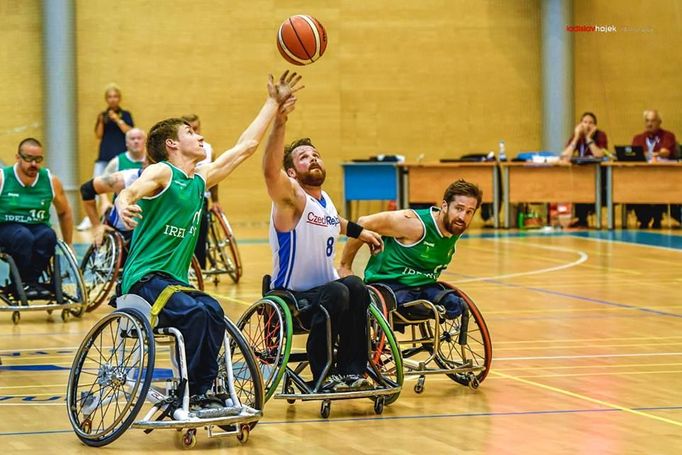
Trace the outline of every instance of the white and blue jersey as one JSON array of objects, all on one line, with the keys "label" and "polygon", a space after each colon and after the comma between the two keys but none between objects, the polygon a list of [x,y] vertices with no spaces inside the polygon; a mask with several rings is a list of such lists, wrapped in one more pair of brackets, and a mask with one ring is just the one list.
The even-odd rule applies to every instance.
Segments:
[{"label": "white and blue jersey", "polygon": [[294,229],[288,232],[279,232],[275,229],[271,214],[271,220],[269,230],[269,241],[273,254],[273,270],[271,284],[271,289],[287,289],[295,291],[305,291],[338,279],[339,276],[334,266],[334,259],[337,241],[340,233],[340,221],[336,208],[327,194],[323,190],[321,200],[317,200],[312,196],[306,194],[306,203],[300,219]]}]

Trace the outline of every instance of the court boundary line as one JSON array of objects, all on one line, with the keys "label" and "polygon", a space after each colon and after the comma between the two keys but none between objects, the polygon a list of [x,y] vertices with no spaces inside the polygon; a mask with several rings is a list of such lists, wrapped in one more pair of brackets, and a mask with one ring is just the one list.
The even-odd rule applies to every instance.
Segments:
[{"label": "court boundary line", "polygon": [[564,395],[577,399],[585,401],[625,412],[677,426],[682,427],[682,422],[658,416],[641,411],[605,401],[601,400],[560,388],[521,378],[498,371],[492,371],[492,373],[501,377],[528,385]]}]

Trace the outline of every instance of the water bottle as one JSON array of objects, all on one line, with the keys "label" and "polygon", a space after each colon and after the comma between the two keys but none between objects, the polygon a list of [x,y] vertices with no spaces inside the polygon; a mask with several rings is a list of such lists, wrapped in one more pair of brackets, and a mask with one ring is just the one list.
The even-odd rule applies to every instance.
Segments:
[{"label": "water bottle", "polygon": [[500,140],[499,143],[499,153],[498,155],[499,161],[504,162],[502,161],[507,161],[506,153],[505,144],[504,140]]},{"label": "water bottle", "polygon": [[650,163],[653,162],[654,158],[654,153],[652,148],[647,148],[646,155],[646,161]]}]

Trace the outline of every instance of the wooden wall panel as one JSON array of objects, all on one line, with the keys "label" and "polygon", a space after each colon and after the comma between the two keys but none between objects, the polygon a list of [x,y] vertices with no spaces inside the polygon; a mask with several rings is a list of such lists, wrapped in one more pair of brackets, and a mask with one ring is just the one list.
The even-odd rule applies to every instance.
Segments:
[{"label": "wooden wall panel", "polygon": [[[35,137],[42,141],[43,132],[42,103],[41,21],[39,0],[2,0],[0,4],[0,73],[2,82],[0,85],[0,160],[7,164],[14,163],[18,143],[25,137]],[[45,144],[47,153],[49,153],[49,144]]]}]

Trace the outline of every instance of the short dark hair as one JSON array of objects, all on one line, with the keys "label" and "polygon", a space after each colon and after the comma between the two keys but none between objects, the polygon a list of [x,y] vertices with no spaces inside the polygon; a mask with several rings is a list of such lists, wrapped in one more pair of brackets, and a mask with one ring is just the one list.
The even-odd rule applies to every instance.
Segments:
[{"label": "short dark hair", "polygon": [[448,205],[454,200],[456,196],[464,196],[476,198],[477,202],[477,210],[480,206],[482,201],[482,192],[477,185],[466,181],[462,179],[459,179],[448,186],[444,194],[443,199]]},{"label": "short dark hair", "polygon": [[594,120],[595,126],[597,123],[597,118],[595,114],[591,112],[585,112],[581,115],[580,119],[582,122],[582,119],[586,116],[590,116]]},{"label": "short dark hair", "polygon": [[180,126],[185,125],[190,126],[189,123],[181,118],[170,118],[156,123],[150,130],[146,145],[148,155],[151,157],[152,161],[157,163],[168,159],[168,152],[166,148],[165,142],[168,138],[178,140],[178,133]]},{"label": "short dark hair", "polygon": [[19,143],[17,151],[20,153],[23,146],[28,144],[29,145],[40,147],[42,148],[42,144],[36,139],[31,137],[23,139],[23,140]]},{"label": "short dark hair", "polygon": [[294,167],[292,155],[293,150],[300,146],[309,146],[315,148],[310,138],[301,138],[293,141],[289,144],[285,146],[284,152],[283,163],[284,169],[287,170]]},{"label": "short dark hair", "polygon": [[189,123],[192,123],[196,121],[200,121],[199,117],[197,114],[191,113],[193,114],[188,114],[181,116],[182,119]]}]

